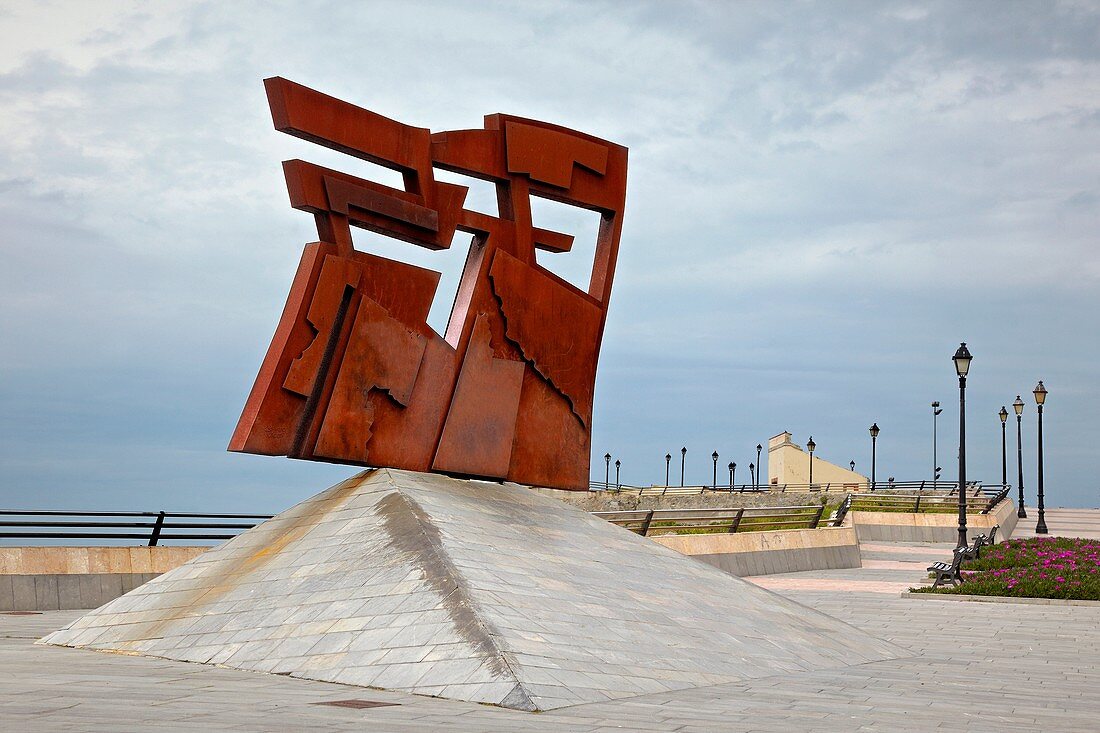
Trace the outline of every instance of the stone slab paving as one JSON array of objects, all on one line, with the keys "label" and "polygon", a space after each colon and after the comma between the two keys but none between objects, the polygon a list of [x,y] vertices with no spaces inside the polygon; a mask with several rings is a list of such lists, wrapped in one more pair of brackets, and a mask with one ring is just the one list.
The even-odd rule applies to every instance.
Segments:
[{"label": "stone slab paving", "polygon": [[[1100,509],[1073,509],[1057,508],[1045,510],[1045,518],[1049,533],[1053,535],[1080,537],[1090,539],[1100,539]],[[1013,534],[1014,538],[1036,536],[1034,531],[1038,513],[1036,508],[1029,505],[1026,509],[1029,518],[1018,520],[1017,527]]]},{"label": "stone slab paving", "polygon": [[[1017,604],[915,603],[892,593],[794,591],[789,596],[910,648],[915,657],[570,707],[543,713],[529,713],[463,702],[149,658],[35,645],[33,639],[74,619],[74,612],[50,612],[37,616],[0,616],[0,730],[59,731],[229,730],[512,731],[593,732],[628,731],[927,731],[945,728],[967,731],[1095,731],[1100,709],[1097,650],[1100,646],[1100,608],[1033,606]],[[399,703],[395,706],[360,710],[322,706],[312,703],[351,699]]]},{"label": "stone slab paving", "polygon": [[82,617],[47,638],[49,644],[143,655],[535,710],[897,658],[906,651],[564,503],[518,486],[389,469],[362,472]]},{"label": "stone slab paving", "polygon": [[[612,731],[676,731],[683,733],[726,731],[1024,731],[1095,732],[1100,712],[1100,608],[1017,604],[915,602],[896,594],[818,588],[782,591],[787,596],[910,649],[912,657],[574,706],[543,713],[530,713],[476,704],[165,660],[36,645],[33,640],[76,619],[77,612],[53,612],[31,616],[0,615],[0,731],[193,731],[197,729],[236,731],[306,730],[331,731],[546,731],[566,733],[608,733]],[[801,577],[825,576],[843,587],[843,581],[860,582],[869,574],[879,581],[893,573],[895,582],[920,582],[907,570],[855,569],[792,574]],[[934,550],[948,556],[951,546],[899,546],[874,551],[923,562]],[[361,710],[314,704],[351,698],[398,704]],[[1072,525],[1061,531],[1073,536]]]}]

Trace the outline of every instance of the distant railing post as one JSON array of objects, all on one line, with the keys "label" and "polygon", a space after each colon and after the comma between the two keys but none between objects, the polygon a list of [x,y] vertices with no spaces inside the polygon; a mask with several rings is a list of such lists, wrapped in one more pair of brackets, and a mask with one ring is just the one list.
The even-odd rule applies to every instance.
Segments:
[{"label": "distant railing post", "polygon": [[730,526],[729,533],[736,533],[744,513],[745,509],[743,508],[739,508]]},{"label": "distant railing post", "polygon": [[648,532],[650,525],[654,512],[654,510],[649,510],[643,522],[641,530],[641,535],[646,536]]},{"label": "distant railing post", "polygon": [[160,536],[166,512],[160,511],[155,521],[150,537],[148,546],[152,547],[157,546]]},{"label": "distant railing post", "polygon": [[918,494],[915,501],[914,509],[914,513],[919,513],[921,499],[922,495]]}]

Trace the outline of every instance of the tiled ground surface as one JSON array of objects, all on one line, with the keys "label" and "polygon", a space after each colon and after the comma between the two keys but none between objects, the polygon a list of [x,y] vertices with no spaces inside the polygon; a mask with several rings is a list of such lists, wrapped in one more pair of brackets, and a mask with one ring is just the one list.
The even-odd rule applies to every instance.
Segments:
[{"label": "tiled ground surface", "polygon": [[540,710],[900,657],[907,652],[632,533],[573,507],[514,485],[462,480],[437,475],[382,469],[351,478],[90,613],[48,639],[53,644],[123,652],[486,703],[526,710]]},{"label": "tiled ground surface", "polygon": [[[36,731],[315,730],[426,731],[546,731],[607,733],[611,731],[925,731],[944,729],[971,731],[1096,731],[1100,713],[1100,608],[914,600],[884,589],[868,592],[860,582],[910,584],[922,578],[907,568],[872,568],[792,574],[788,580],[826,580],[831,585],[781,590],[788,596],[911,649],[914,657],[583,705],[534,714],[480,705],[176,662],[33,645],[32,639],[75,618],[75,611],[20,617],[0,615],[0,730]],[[903,546],[865,548],[868,559],[918,564],[947,556],[949,547]],[[324,700],[379,700],[399,705],[361,710],[313,705]],[[1063,534],[1079,534],[1066,524],[1059,528]]]}]

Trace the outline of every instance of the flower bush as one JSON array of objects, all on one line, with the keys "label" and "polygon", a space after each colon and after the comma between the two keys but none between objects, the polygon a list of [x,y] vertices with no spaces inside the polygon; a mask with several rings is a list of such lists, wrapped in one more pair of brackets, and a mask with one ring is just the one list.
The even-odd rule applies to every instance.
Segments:
[{"label": "flower bush", "polygon": [[[1091,600],[1100,600],[1100,541],[1077,538],[1043,537],[1007,541],[993,547],[983,548],[981,559],[964,562],[962,566],[962,583],[956,587],[940,587],[934,592],[952,594]],[[919,592],[932,592],[930,588],[912,589]]]}]

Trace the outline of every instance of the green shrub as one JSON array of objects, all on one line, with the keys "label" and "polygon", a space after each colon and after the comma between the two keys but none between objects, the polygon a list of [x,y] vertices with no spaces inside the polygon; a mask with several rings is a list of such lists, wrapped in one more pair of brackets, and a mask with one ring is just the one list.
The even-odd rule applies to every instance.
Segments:
[{"label": "green shrub", "polygon": [[951,594],[1089,600],[1100,600],[1100,541],[1077,538],[1044,537],[1007,541],[993,547],[984,548],[981,559],[964,562],[962,566],[962,583],[955,587],[910,589],[916,592],[931,592]]}]

